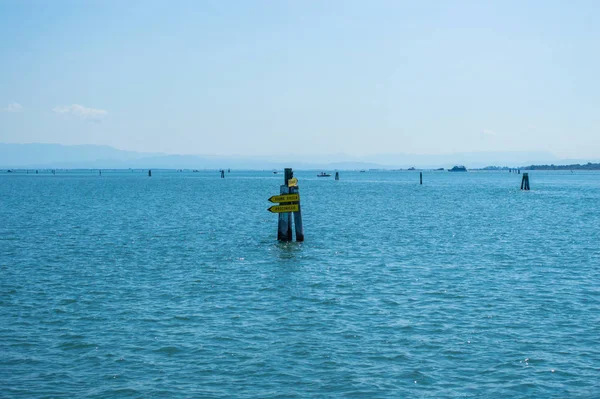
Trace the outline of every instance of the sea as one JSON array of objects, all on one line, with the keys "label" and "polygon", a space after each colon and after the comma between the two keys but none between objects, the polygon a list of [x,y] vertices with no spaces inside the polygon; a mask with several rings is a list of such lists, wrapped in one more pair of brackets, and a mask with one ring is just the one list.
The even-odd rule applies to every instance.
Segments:
[{"label": "sea", "polygon": [[528,171],[531,191],[520,190],[522,175],[505,171],[423,171],[423,185],[419,184],[419,171],[339,171],[340,179],[317,177],[318,171],[294,171],[299,187],[305,242],[277,242],[278,215],[267,211],[269,197],[280,193],[283,172],[259,171],[203,171],[143,170],[83,170],[0,172],[0,398],[600,398],[600,171]]}]

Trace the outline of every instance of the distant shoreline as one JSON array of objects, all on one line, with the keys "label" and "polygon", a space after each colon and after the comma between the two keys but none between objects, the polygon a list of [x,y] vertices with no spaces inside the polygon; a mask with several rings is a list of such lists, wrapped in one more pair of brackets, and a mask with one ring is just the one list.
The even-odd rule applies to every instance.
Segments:
[{"label": "distant shoreline", "polygon": [[586,164],[553,165],[555,164],[547,165],[534,165],[515,167],[503,167],[489,166],[478,170],[507,170],[511,169],[530,170],[600,170],[600,163],[592,163],[590,162]]},{"label": "distant shoreline", "polygon": [[[41,174],[52,173],[52,171],[69,172],[118,172],[146,172],[150,169],[158,171],[195,172],[211,172],[222,170],[218,168],[200,168],[196,169],[186,168],[166,168],[162,167],[130,168],[79,168],[45,167],[41,168],[31,167],[20,167],[18,168],[0,168],[0,173],[4,174],[9,173],[13,173],[36,174],[36,171]],[[507,166],[488,166],[481,168],[467,168],[467,170],[476,171],[499,171],[520,170],[525,171],[529,170],[552,171],[571,171],[575,170],[584,171],[600,171],[600,163],[590,163],[584,164],[552,165],[536,165],[509,167]],[[449,169],[443,168],[411,168],[371,168],[366,171],[370,172],[385,171],[395,172],[402,171],[406,172],[419,171],[446,171]],[[328,168],[299,168],[298,171],[359,171],[359,169],[330,167]],[[236,168],[237,171],[258,171],[271,172],[279,169],[275,168]]]}]

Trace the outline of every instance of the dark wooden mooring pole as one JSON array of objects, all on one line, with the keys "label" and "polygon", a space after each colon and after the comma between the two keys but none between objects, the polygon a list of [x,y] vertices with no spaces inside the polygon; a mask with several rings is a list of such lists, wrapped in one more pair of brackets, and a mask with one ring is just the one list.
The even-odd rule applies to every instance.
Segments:
[{"label": "dark wooden mooring pole", "polygon": [[528,173],[523,173],[521,185],[521,190],[530,190],[529,178]]},{"label": "dark wooden mooring pole", "polygon": [[[300,199],[299,197],[298,204],[298,211],[293,213],[296,238],[296,242],[304,242],[304,233],[303,228],[301,210]],[[290,194],[299,194],[299,189],[296,185],[296,187],[290,187]]]},{"label": "dark wooden mooring pole", "polygon": [[335,176],[335,180],[339,180],[339,172],[336,171]]},{"label": "dark wooden mooring pole", "polygon": [[420,172],[420,185],[424,184],[423,183],[423,179],[422,172]]},{"label": "dark wooden mooring pole", "polygon": [[152,175],[152,174],[151,170],[148,170],[148,177],[151,177]]},{"label": "dark wooden mooring pole", "polygon": [[[278,226],[278,240],[283,241],[292,241],[292,217],[291,213],[287,212],[279,213]],[[288,181],[293,178],[293,173],[291,168],[285,168],[284,173],[284,184],[280,186],[280,194],[283,195],[290,194],[290,189],[288,186]],[[282,203],[282,205],[287,205],[290,203]]]}]

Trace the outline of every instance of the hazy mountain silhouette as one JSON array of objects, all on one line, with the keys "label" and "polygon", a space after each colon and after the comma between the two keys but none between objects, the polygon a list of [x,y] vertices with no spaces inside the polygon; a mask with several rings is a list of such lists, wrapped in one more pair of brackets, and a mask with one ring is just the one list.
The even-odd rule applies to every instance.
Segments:
[{"label": "hazy mountain silhouette", "polygon": [[502,166],[520,166],[536,164],[581,163],[597,160],[572,160],[560,159],[552,154],[543,152],[480,152],[431,155],[400,154],[385,154],[357,157],[341,154],[306,156],[295,155],[281,156],[228,156],[172,155],[160,153],[146,153],[120,150],[109,146],[99,145],[81,145],[69,146],[57,144],[0,144],[0,164],[1,168],[142,168],[205,169],[233,168],[238,169],[279,169],[289,165],[299,169],[392,169],[413,167],[420,168],[447,168],[457,164],[464,165],[468,168],[478,168],[495,165]]},{"label": "hazy mountain silhouette", "polygon": [[0,166],[5,167],[64,167],[60,165],[79,165],[83,167],[97,163],[126,162],[136,160],[158,154],[151,154],[125,151],[119,150],[109,146],[99,145],[83,145],[67,146],[59,144],[42,144],[38,143],[26,144],[4,144],[0,143]]}]

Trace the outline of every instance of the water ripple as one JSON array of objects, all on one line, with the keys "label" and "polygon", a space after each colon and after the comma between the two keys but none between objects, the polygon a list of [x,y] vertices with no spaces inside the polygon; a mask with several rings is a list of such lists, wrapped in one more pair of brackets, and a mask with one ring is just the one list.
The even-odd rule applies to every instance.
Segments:
[{"label": "water ripple", "polygon": [[595,212],[600,199],[600,174],[532,173],[532,192],[520,192],[515,175],[504,173],[428,173],[425,186],[417,185],[418,172],[343,173],[339,183],[315,178],[313,173],[297,172],[302,188],[305,243],[276,243],[276,217],[266,214],[267,198],[278,190],[279,179],[257,172],[232,172],[224,180],[209,172],[189,174],[156,171],[151,179],[127,172],[104,173],[101,178],[83,173],[64,176],[0,176],[0,395],[11,397],[159,398],[428,397],[595,397],[599,391],[600,351],[597,340],[600,335],[600,213]]}]

